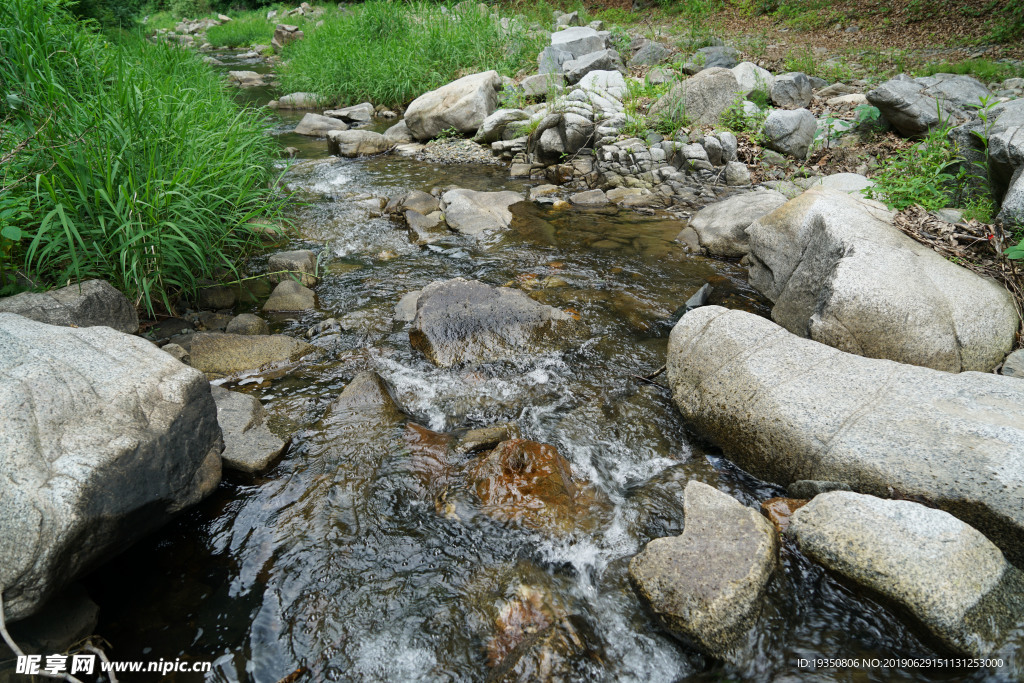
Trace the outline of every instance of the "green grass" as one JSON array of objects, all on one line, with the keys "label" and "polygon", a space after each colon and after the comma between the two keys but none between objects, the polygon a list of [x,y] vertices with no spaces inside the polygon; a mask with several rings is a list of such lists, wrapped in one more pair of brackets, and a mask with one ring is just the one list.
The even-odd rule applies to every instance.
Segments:
[{"label": "green grass", "polygon": [[970,59],[958,62],[932,62],[917,70],[915,75],[922,76],[929,76],[939,73],[963,74],[972,76],[986,83],[1003,80],[1015,77],[1024,77],[1024,67],[986,59]]},{"label": "green grass", "polygon": [[266,11],[258,10],[257,11],[231,15],[232,21],[223,23],[209,28],[206,33],[208,42],[217,47],[246,47],[258,44],[269,45],[273,36],[277,20],[266,20]]},{"label": "green grass", "polygon": [[234,270],[239,258],[258,242],[249,220],[268,224],[278,218],[284,200],[272,191],[270,161],[278,154],[274,140],[263,134],[265,123],[255,111],[242,109],[233,100],[218,77],[188,51],[150,43],[135,35],[113,44],[69,15],[66,0],[0,0],[0,78],[5,96],[0,102],[0,158],[0,221],[5,259],[22,271],[52,286],[94,277],[106,279],[149,312],[162,305],[169,308],[176,294],[195,292],[199,278],[212,277],[217,269]]},{"label": "green grass", "polygon": [[446,10],[443,6],[422,2],[393,3],[382,0],[370,0],[360,5],[353,5],[351,12],[325,15],[323,25],[307,33],[306,38],[285,47],[286,62],[280,72],[284,92],[315,92],[336,104],[345,105],[366,101],[393,106],[405,104],[424,92],[441,86],[463,75],[493,69],[510,76],[525,67],[536,68],[536,56],[546,42],[546,37],[531,35],[521,21],[508,32],[473,3],[463,10]]}]

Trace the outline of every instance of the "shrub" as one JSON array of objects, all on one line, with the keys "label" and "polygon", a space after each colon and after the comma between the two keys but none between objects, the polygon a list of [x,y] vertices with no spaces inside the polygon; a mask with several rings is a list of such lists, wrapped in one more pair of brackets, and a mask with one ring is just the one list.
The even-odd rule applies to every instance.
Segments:
[{"label": "shrub", "polygon": [[7,98],[0,100],[0,118],[7,122],[0,155],[7,157],[0,174],[0,207],[19,206],[20,211],[7,217],[4,228],[17,228],[19,241],[7,254],[29,273],[54,285],[94,277],[106,279],[151,313],[160,302],[168,308],[175,293],[195,291],[199,278],[211,277],[216,268],[234,269],[235,258],[256,242],[250,219],[274,220],[284,201],[270,190],[269,162],[276,153],[276,143],[264,134],[265,123],[255,112],[238,107],[215,75],[188,51],[149,43],[136,35],[114,45],[71,17],[66,0],[0,0],[0,80]]},{"label": "shrub", "polygon": [[281,74],[284,91],[311,91],[343,105],[365,101],[392,106],[404,104],[426,91],[434,89],[468,73],[494,69],[505,75],[512,75],[525,66],[534,67],[536,56],[546,41],[540,35],[532,35],[517,20],[506,30],[475,4],[467,4],[459,11],[424,2],[394,3],[383,0],[370,0],[346,13],[333,13],[324,17],[324,24],[285,48],[287,59]]}]

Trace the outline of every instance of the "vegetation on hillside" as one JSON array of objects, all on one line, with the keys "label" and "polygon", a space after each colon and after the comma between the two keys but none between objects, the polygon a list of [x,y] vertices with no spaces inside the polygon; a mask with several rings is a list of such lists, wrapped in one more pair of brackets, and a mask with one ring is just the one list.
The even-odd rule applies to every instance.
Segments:
[{"label": "vegetation on hillside", "polygon": [[[195,291],[198,281],[220,269],[232,270],[239,256],[256,241],[250,220],[273,221],[283,202],[271,189],[271,159],[277,154],[275,141],[263,134],[264,122],[255,112],[237,106],[218,77],[189,51],[147,42],[132,34],[113,43],[71,15],[67,0],[0,0],[0,137],[0,269],[15,269],[50,286],[93,277],[105,278],[150,312],[160,305],[169,306],[174,294]],[[10,277],[2,278],[0,284],[9,288]]]},{"label": "vegetation on hillside", "polygon": [[524,67],[535,67],[537,55],[547,41],[546,35],[531,33],[521,20],[512,20],[506,27],[472,3],[450,9],[443,5],[416,1],[396,3],[385,0],[369,0],[344,12],[327,13],[323,18],[324,24],[308,34],[305,39],[288,45],[285,50],[286,61],[281,72],[283,91],[313,91],[342,106],[368,100],[376,104],[401,105],[421,94],[469,73],[493,69],[505,75],[512,75]]}]

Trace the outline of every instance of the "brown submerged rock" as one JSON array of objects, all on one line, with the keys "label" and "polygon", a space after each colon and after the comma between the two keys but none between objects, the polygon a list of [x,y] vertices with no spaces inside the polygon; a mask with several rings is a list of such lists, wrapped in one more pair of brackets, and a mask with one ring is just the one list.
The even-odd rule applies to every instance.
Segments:
[{"label": "brown submerged rock", "polygon": [[784,532],[789,526],[793,513],[808,503],[809,501],[805,499],[798,499],[781,497],[777,497],[765,501],[761,503],[762,512],[772,523],[779,532]]}]

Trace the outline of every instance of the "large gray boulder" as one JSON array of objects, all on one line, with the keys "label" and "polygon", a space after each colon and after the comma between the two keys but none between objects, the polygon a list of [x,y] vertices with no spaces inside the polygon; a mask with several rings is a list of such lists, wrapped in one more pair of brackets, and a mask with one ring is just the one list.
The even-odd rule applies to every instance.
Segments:
[{"label": "large gray boulder", "polygon": [[764,121],[765,146],[775,151],[792,156],[798,159],[804,159],[814,141],[817,130],[817,120],[809,110],[801,108],[793,110],[773,110]]},{"label": "large gray boulder", "polygon": [[597,31],[588,27],[571,27],[551,34],[551,47],[571,54],[575,58],[602,50],[606,48],[606,39]]},{"label": "large gray boulder", "polygon": [[52,325],[81,327],[106,326],[130,334],[137,332],[139,328],[137,312],[126,297],[108,283],[101,280],[91,280],[42,293],[27,292],[0,299],[0,312],[15,313],[27,318]]},{"label": "large gray boulder", "polygon": [[7,620],[19,620],[37,611],[52,593],[163,524],[179,511],[198,502],[216,487],[220,479],[221,434],[209,385],[201,373],[182,364],[146,340],[103,327],[75,328],[52,326],[9,313],[0,313],[0,480],[0,583]]},{"label": "large gray boulder", "polygon": [[789,334],[771,321],[745,312],[707,305],[685,314],[669,336],[667,375],[675,403],[687,422],[699,433],[718,444],[729,458],[754,475],[784,485],[803,480],[841,482],[858,492],[879,496],[920,497],[979,529],[1016,563],[1024,562],[1024,389],[1016,378],[973,372],[956,374],[845,353],[819,343]]},{"label": "large gray boulder", "polygon": [[188,349],[193,367],[215,377],[228,375],[248,370],[258,369],[268,365],[296,361],[317,349],[313,346],[302,341],[285,335],[253,335],[204,332],[191,335]]},{"label": "large gray boulder", "polygon": [[406,110],[405,123],[415,139],[422,141],[432,139],[443,131],[453,129],[462,135],[472,135],[477,132],[486,117],[496,109],[499,89],[503,86],[500,74],[493,70],[463,77],[436,90],[428,92],[415,99]]},{"label": "large gray boulder", "polygon": [[797,109],[804,108],[810,105],[813,95],[810,79],[806,74],[799,72],[792,72],[776,76],[773,80],[769,91],[772,102],[777,106],[787,109]]},{"label": "large gray boulder", "polygon": [[348,125],[339,119],[321,115],[310,112],[305,114],[297,125],[293,132],[297,134],[315,137],[324,137],[331,131],[348,129]]},{"label": "large gray boulder", "polygon": [[366,102],[355,105],[339,109],[325,110],[324,116],[340,119],[347,124],[356,125],[363,125],[371,122],[374,115],[375,109],[372,103]]},{"label": "large gray boulder", "polygon": [[286,443],[270,431],[265,424],[266,412],[258,399],[250,395],[228,390],[218,386],[212,386],[211,391],[217,407],[217,419],[223,432],[224,450],[221,455],[224,467],[250,474],[254,474],[266,470],[285,449]]},{"label": "large gray boulder", "polygon": [[869,102],[880,110],[881,114],[902,134],[909,137],[919,137],[924,135],[932,128],[940,123],[956,125],[970,118],[967,107],[978,107],[982,98],[991,94],[987,88],[976,80],[968,76],[941,74],[931,77],[914,79],[902,74],[869,91],[866,96]]},{"label": "large gray boulder", "polygon": [[490,192],[481,192],[465,189],[456,189],[443,193],[442,198],[442,208],[449,227],[462,234],[473,235],[488,231],[508,228],[512,220],[512,214],[508,207],[525,199],[524,195],[512,191]]},{"label": "large gray boulder", "polygon": [[640,66],[661,64],[667,61],[671,58],[672,52],[664,44],[657,42],[651,41],[644,44],[633,56],[629,61],[629,66],[634,67]]},{"label": "large gray boulder", "polygon": [[589,73],[597,71],[609,71],[616,70],[625,73],[625,67],[618,52],[612,49],[608,49],[590,53],[568,61],[563,64],[563,71],[569,84],[573,84],[578,82]]},{"label": "large gray boulder", "polygon": [[580,327],[570,314],[535,301],[521,291],[504,287],[493,287],[480,282],[457,278],[432,283],[423,289],[416,303],[416,312],[409,334],[411,344],[437,366],[446,367],[468,362],[487,362],[560,347],[569,342],[568,337]]},{"label": "large gray boulder", "polygon": [[731,69],[737,81],[744,96],[756,90],[765,93],[766,95],[770,94],[775,77],[771,72],[751,62],[742,62]]},{"label": "large gray boulder", "polygon": [[1007,563],[1001,551],[983,534],[949,514],[907,500],[886,500],[850,492],[836,491],[819,495],[794,513],[786,533],[796,539],[802,552],[831,570],[882,595],[905,608],[950,649],[970,657],[987,657],[998,649],[1024,618],[1024,575]]},{"label": "large gray boulder", "polygon": [[774,303],[772,319],[794,333],[852,353],[955,372],[992,369],[1011,351],[1018,321],[1011,295],[999,284],[952,263],[893,227],[890,213],[875,202],[827,188],[813,188],[748,226],[751,284]]},{"label": "large gray boulder", "polygon": [[717,125],[722,114],[745,94],[731,71],[726,68],[708,68],[678,84],[651,106],[649,113],[653,117],[664,115],[687,121],[692,124]]},{"label": "large gray boulder", "polygon": [[788,201],[784,195],[773,190],[744,193],[707,206],[697,212],[690,221],[688,228],[694,231],[701,248],[711,255],[738,257],[746,255],[749,250],[746,229],[756,220],[778,208]]},{"label": "large gray boulder", "polygon": [[362,130],[334,130],[326,133],[331,153],[343,157],[353,157],[374,155],[383,153],[391,149],[394,143],[383,135],[372,131]]},{"label": "large gray boulder", "polygon": [[547,115],[528,138],[528,151],[537,161],[546,165],[557,163],[576,153],[593,142],[596,127],[591,119],[581,114],[570,112],[555,112]]},{"label": "large gray boulder", "polygon": [[730,496],[692,479],[684,490],[684,530],[681,536],[654,539],[630,561],[629,574],[638,591],[667,629],[685,642],[716,658],[734,661],[741,659],[742,646],[761,609],[761,598],[777,562],[778,541],[772,525],[755,510],[744,506]]}]

